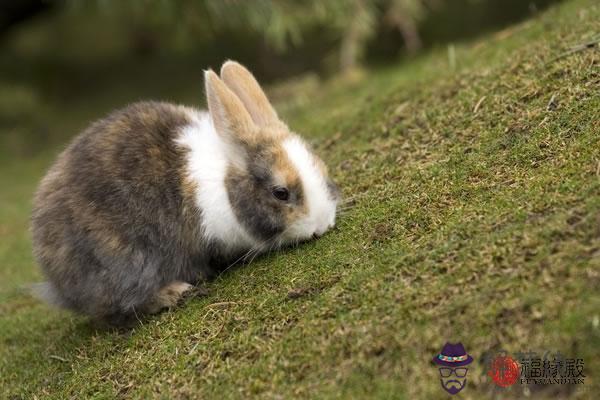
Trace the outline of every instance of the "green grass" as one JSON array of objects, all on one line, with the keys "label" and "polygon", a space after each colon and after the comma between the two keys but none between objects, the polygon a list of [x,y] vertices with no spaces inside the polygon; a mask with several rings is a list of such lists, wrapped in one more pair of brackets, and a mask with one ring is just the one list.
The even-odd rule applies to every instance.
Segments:
[{"label": "green grass", "polygon": [[[599,33],[600,7],[595,0],[573,0],[553,8],[531,20],[475,42],[456,46],[453,66],[445,48],[396,67],[366,72],[361,79],[333,81],[297,96],[297,102],[280,107],[293,128],[313,139],[347,198],[353,198],[353,206],[341,214],[336,229],[316,242],[261,258],[208,284],[210,294],[125,332],[100,330],[82,318],[40,304],[19,291],[20,284],[41,279],[30,253],[27,223],[32,191],[57,150],[53,148],[27,160],[4,160],[1,167],[0,227],[0,398],[286,398],[291,397],[318,398],[436,398],[444,395],[430,359],[446,341],[461,341],[475,358],[462,397],[477,398],[495,393],[480,361],[487,350],[556,352],[585,359],[586,384],[575,391],[566,386],[531,387],[532,396],[590,398],[600,387],[600,311],[600,53],[594,48],[548,63],[549,59]],[[514,387],[501,397],[521,397],[520,388]]]}]

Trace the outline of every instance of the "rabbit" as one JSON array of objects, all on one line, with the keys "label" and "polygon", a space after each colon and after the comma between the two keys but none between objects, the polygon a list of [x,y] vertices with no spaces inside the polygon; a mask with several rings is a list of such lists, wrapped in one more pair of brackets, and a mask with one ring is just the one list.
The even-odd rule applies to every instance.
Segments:
[{"label": "rabbit", "polygon": [[207,111],[161,102],[140,102],[125,107],[92,124],[74,139],[60,155],[42,180],[34,198],[31,227],[34,255],[47,280],[35,287],[37,295],[50,303],[93,318],[110,321],[123,321],[142,314],[149,315],[174,306],[199,283],[249,253],[259,253],[319,237],[334,226],[339,192],[323,161],[314,154],[306,143],[282,122],[253,75],[238,62],[228,61],[223,64],[219,76],[211,70],[204,71]]}]

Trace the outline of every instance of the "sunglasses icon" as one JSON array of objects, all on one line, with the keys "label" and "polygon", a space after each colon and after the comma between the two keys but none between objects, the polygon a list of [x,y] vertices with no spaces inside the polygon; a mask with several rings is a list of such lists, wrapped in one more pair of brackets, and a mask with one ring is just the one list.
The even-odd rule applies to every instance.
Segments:
[{"label": "sunglasses icon", "polygon": [[468,368],[456,368],[443,367],[439,368],[440,375],[445,378],[449,377],[454,373],[456,376],[461,378],[466,376],[468,371]]}]

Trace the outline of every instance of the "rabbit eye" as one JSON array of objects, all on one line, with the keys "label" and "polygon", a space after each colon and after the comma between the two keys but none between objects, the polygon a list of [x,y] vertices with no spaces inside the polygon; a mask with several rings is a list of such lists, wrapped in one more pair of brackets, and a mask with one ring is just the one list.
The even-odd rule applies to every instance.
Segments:
[{"label": "rabbit eye", "polygon": [[282,201],[287,201],[289,198],[289,192],[287,188],[283,187],[276,187],[272,189],[272,193],[275,198]]}]

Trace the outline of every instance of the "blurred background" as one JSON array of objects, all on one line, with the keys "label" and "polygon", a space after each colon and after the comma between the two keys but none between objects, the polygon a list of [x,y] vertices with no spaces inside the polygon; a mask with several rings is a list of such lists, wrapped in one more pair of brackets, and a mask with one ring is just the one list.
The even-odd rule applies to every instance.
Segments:
[{"label": "blurred background", "polygon": [[[557,0],[273,0],[129,0],[62,0],[0,0],[0,157],[4,160],[30,158],[65,141],[92,120],[100,117],[112,109],[140,99],[159,99],[202,106],[202,70],[210,67],[218,69],[223,60],[231,58],[247,64],[269,88],[276,103],[293,97],[300,92],[293,88],[305,86],[316,87],[324,80],[352,75],[355,71],[410,59],[432,48],[448,46],[453,42],[470,39],[528,17]],[[286,85],[292,85],[290,90],[276,90]]]}]

